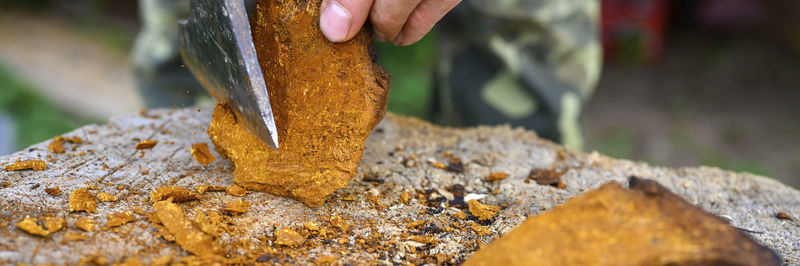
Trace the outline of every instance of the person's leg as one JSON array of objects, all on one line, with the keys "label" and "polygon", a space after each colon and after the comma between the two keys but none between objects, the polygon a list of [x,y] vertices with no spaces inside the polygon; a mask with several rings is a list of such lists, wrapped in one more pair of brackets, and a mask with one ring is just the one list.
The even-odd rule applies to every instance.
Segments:
[{"label": "person's leg", "polygon": [[575,148],[582,147],[580,123],[581,107],[591,94],[600,72],[601,50],[598,31],[599,7],[596,0],[576,1],[494,1],[466,0],[442,21],[438,31],[440,39],[440,57],[437,76],[438,100],[438,122],[460,126],[507,123],[535,130],[541,136]]},{"label": "person's leg", "polygon": [[140,0],[140,13],[142,21],[142,29],[136,39],[131,56],[139,90],[146,102],[147,107],[166,107],[174,105],[179,106],[193,106],[195,98],[206,93],[187,68],[183,67],[178,48],[178,21],[188,16],[189,0]]}]

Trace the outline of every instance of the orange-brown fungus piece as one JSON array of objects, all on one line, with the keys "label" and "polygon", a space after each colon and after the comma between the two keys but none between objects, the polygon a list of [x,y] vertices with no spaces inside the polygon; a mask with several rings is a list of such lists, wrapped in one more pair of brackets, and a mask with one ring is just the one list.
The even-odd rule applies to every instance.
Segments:
[{"label": "orange-brown fungus piece", "polygon": [[274,150],[249,133],[236,119],[227,105],[219,104],[216,108],[208,132],[216,147],[234,162],[234,181],[247,188],[293,198],[311,206],[322,204],[327,197],[354,177],[364,149],[364,143],[369,133],[383,119],[388,95],[389,75],[380,67],[373,63],[370,53],[372,42],[371,32],[364,28],[350,41],[339,43],[329,42],[319,30],[320,0],[301,0],[271,1],[261,0],[257,2],[251,25],[259,61],[266,83],[270,85],[268,92],[277,128],[280,149]]},{"label": "orange-brown fungus piece", "polygon": [[233,201],[226,204],[224,211],[230,212],[233,213],[243,213],[247,212],[248,209],[250,204],[246,201],[239,199],[240,200]]},{"label": "orange-brown fungus piece", "polygon": [[305,237],[300,234],[294,230],[288,227],[284,227],[275,231],[276,244],[280,245],[291,246],[299,246],[305,241]]},{"label": "orange-brown fungus piece", "polygon": [[202,165],[207,165],[211,163],[217,159],[210,151],[207,143],[197,143],[191,145],[190,148],[191,154],[196,161]]},{"label": "orange-brown fungus piece", "polygon": [[97,204],[96,200],[94,195],[85,188],[81,188],[71,192],[69,196],[68,203],[70,213],[71,212],[85,211],[91,213],[96,212]]},{"label": "orange-brown fungus piece", "polygon": [[176,202],[180,202],[184,201],[195,200],[199,198],[199,194],[191,191],[183,187],[175,186],[165,186],[154,189],[156,190],[150,192],[150,202],[156,202],[167,199],[171,197]]},{"label": "orange-brown fungus piece", "polygon": [[496,206],[483,204],[476,200],[469,200],[468,205],[469,211],[474,215],[481,221],[487,220],[493,218],[496,214],[500,207]]},{"label": "orange-brown fungus piece", "polygon": [[77,227],[83,230],[83,231],[90,232],[94,231],[95,225],[96,224],[94,220],[89,218],[83,217],[82,217],[78,219],[76,223],[76,227]]},{"label": "orange-brown fungus piece", "polygon": [[200,185],[199,186],[195,186],[194,188],[197,193],[202,194],[208,191],[224,191],[228,188],[224,186]]},{"label": "orange-brown fungus piece", "polygon": [[218,245],[213,241],[213,237],[198,229],[193,226],[192,222],[186,219],[180,206],[169,200],[156,202],[153,206],[156,211],[159,220],[175,238],[175,242],[183,249],[195,255],[199,256],[218,255],[222,251]]},{"label": "orange-brown fungus piece", "polygon": [[47,168],[45,161],[39,160],[27,160],[13,163],[4,167],[4,170],[9,171],[15,171],[28,170],[41,171]]},{"label": "orange-brown fungus piece", "polygon": [[709,214],[670,192],[656,182],[631,178],[631,189],[626,189],[616,182],[609,182],[597,189],[571,199],[567,203],[540,215],[529,218],[519,226],[474,254],[464,265],[781,265],[780,258],[767,248],[756,243],[740,230],[731,226],[721,219]]},{"label": "orange-brown fungus piece", "polygon": [[138,143],[137,142],[136,149],[139,150],[147,149],[151,149],[154,147],[158,144],[158,141],[154,140],[144,140]]},{"label": "orange-brown fungus piece", "polygon": [[80,241],[88,239],[88,236],[85,235],[81,233],[70,232],[66,232],[64,236],[64,241]]},{"label": "orange-brown fungus piece", "polygon": [[41,217],[39,218],[24,218],[23,220],[16,224],[18,228],[30,234],[36,235],[44,237],[52,233],[63,229],[66,223],[64,218],[56,217]]},{"label": "orange-brown fungus piece", "polygon": [[62,193],[62,189],[61,191],[60,187],[56,186],[57,187],[51,187],[45,188],[45,192],[53,196],[60,196]]},{"label": "orange-brown fungus piece", "polygon": [[240,186],[235,184],[230,184],[225,190],[228,194],[239,197],[245,196],[247,192],[246,189]]},{"label": "orange-brown fungus piece", "polygon": [[502,172],[496,172],[491,174],[485,178],[485,181],[497,181],[506,179],[509,175],[508,173]]},{"label": "orange-brown fungus piece", "polygon": [[110,202],[117,201],[118,199],[117,197],[105,192],[101,192],[97,194],[96,198],[101,201],[104,202]]},{"label": "orange-brown fungus piece", "polygon": [[125,212],[117,212],[111,215],[107,215],[107,222],[105,226],[107,228],[117,227],[136,220],[135,216],[133,214],[130,210]]},{"label": "orange-brown fungus piece", "polygon": [[52,153],[60,154],[65,152],[65,149],[63,147],[63,143],[66,142],[70,142],[76,144],[80,144],[84,141],[81,138],[77,137],[69,137],[55,136],[53,140],[48,146],[48,150]]}]

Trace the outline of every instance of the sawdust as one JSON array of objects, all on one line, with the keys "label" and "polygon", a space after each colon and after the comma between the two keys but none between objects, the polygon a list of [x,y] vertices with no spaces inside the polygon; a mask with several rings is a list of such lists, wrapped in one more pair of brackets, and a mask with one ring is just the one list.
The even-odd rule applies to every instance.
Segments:
[{"label": "sawdust", "polygon": [[16,224],[18,228],[30,234],[36,235],[40,236],[45,237],[54,232],[62,230],[65,227],[66,223],[64,218],[56,217],[50,217],[30,218],[28,217]]},{"label": "sawdust", "polygon": [[217,159],[210,151],[207,143],[195,143],[190,146],[190,150],[191,154],[196,161],[200,164],[205,166],[211,163]]},{"label": "sawdust", "polygon": [[47,169],[47,165],[45,161],[39,160],[27,160],[25,161],[19,161],[11,164],[4,167],[4,170],[9,171],[17,171],[28,170],[41,171]]},{"label": "sawdust", "polygon": [[370,54],[372,39],[369,29],[362,29],[350,42],[334,43],[327,40],[318,29],[320,0],[302,1],[262,1],[256,1],[256,10],[251,21],[254,41],[266,83],[271,85],[268,91],[278,132],[280,148],[275,151],[249,133],[235,118],[227,105],[217,105],[208,133],[217,148],[234,162],[234,182],[247,188],[293,198],[311,206],[319,206],[334,191],[345,186],[348,181],[354,177],[364,149],[364,143],[369,133],[383,118],[388,97],[389,75],[372,61]]},{"label": "sawdust", "polygon": [[85,211],[89,213],[95,213],[97,208],[97,203],[94,195],[85,188],[81,188],[75,190],[70,193],[68,202],[69,210],[70,212],[74,212]]}]

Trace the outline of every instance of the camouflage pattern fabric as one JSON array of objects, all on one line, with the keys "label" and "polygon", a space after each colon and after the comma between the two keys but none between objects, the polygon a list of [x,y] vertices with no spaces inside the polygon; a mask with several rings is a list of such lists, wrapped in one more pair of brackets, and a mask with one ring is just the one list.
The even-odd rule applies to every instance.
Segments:
[{"label": "camouflage pattern fabric", "polygon": [[131,57],[134,70],[140,92],[145,100],[148,107],[166,107],[174,105],[193,105],[195,96],[202,95],[204,91],[199,83],[194,78],[189,70],[183,67],[178,48],[178,20],[188,17],[189,5],[189,0],[140,0],[139,4],[142,28],[135,41]]},{"label": "camouflage pattern fabric", "polygon": [[471,126],[485,124],[510,124],[535,130],[539,135],[579,150],[583,144],[580,122],[582,107],[591,95],[601,70],[602,51],[599,39],[599,1],[592,0],[465,0],[439,23],[439,59],[436,76],[436,122],[457,126]]}]

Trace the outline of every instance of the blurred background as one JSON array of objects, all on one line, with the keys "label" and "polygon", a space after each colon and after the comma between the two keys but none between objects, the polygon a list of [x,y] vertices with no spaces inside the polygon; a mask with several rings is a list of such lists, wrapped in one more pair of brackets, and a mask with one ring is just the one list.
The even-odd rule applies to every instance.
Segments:
[{"label": "blurred background", "polygon": [[[776,178],[792,186],[800,186],[800,33],[800,0],[602,0],[601,33],[604,51],[603,69],[599,83],[583,114],[585,150],[667,166],[709,165],[735,171],[744,171]],[[45,0],[0,0],[0,155],[8,154],[88,123],[101,123],[111,116],[137,111],[146,106],[138,91],[131,65],[131,49],[141,26],[138,1],[90,0],[51,1]],[[390,44],[379,44],[380,64],[393,74],[389,109],[396,113],[427,119],[431,119],[432,83],[437,47],[436,35],[432,34],[411,47],[395,47]],[[210,106],[212,101],[200,99],[199,104]]]}]

